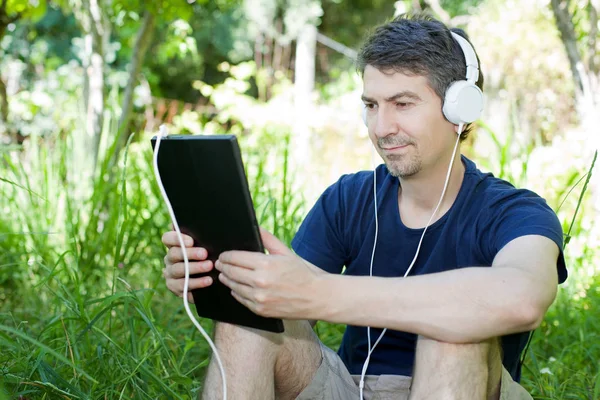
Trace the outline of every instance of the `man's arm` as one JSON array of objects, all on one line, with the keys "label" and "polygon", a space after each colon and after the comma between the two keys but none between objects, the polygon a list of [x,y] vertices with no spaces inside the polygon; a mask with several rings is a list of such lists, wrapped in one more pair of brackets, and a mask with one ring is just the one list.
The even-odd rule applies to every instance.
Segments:
[{"label": "man's arm", "polygon": [[320,307],[317,319],[360,326],[385,327],[396,330],[410,332],[441,341],[456,343],[478,342],[493,337],[535,329],[541,322],[545,313],[555,298],[558,281],[556,264],[559,253],[558,245],[544,236],[530,235],[517,238],[510,242],[496,255],[492,267],[470,267],[438,273],[404,278],[389,278],[324,275],[315,295],[323,298],[327,306]]}]

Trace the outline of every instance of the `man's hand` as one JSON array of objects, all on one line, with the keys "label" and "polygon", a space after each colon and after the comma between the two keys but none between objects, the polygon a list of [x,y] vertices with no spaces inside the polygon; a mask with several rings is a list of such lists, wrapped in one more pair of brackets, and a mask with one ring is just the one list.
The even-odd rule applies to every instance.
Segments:
[{"label": "man's hand", "polygon": [[[164,234],[162,238],[163,244],[169,248],[168,252],[164,259],[165,267],[163,274],[165,278],[167,288],[179,297],[183,296],[185,269],[183,254],[177,235],[175,231],[169,231]],[[207,260],[208,254],[205,248],[193,247],[193,240],[190,236],[182,235],[189,263],[190,275],[209,272],[213,267],[212,261]],[[210,286],[214,282],[210,276],[198,278],[191,278],[189,281],[189,290]],[[193,298],[191,292],[188,292],[188,301],[193,304]]]},{"label": "man's hand", "polygon": [[318,306],[327,300],[318,290],[319,284],[326,273],[317,267],[305,261],[296,255],[267,230],[261,229],[261,235],[265,248],[269,251],[268,255],[255,252],[239,251],[231,251],[222,253],[214,267],[221,272],[219,276],[220,281],[232,290],[232,295],[241,303],[260,316],[290,319],[317,319]]}]

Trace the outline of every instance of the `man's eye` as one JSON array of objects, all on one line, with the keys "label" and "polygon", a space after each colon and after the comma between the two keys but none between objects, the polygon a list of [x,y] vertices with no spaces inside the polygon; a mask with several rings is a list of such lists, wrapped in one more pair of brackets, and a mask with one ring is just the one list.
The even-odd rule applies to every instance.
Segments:
[{"label": "man's eye", "polygon": [[371,103],[367,103],[369,104],[365,104],[365,107],[368,109],[374,109],[375,107],[375,105]]},{"label": "man's eye", "polygon": [[407,107],[412,103],[404,102],[398,102],[395,104],[399,107],[403,108]]}]

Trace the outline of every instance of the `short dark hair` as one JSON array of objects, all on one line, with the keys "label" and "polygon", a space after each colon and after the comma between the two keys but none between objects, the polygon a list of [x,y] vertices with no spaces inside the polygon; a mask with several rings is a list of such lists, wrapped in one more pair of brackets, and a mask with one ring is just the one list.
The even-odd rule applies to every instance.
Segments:
[{"label": "short dark hair", "polygon": [[[456,28],[450,29],[444,24],[428,14],[420,12],[403,14],[378,27],[368,36],[359,52],[357,59],[357,69],[362,76],[367,65],[372,66],[383,72],[388,71],[393,71],[423,76],[427,77],[429,85],[443,102],[447,88],[453,81],[465,79],[466,75],[466,63],[463,51],[458,43],[451,35],[451,30],[468,40],[467,34],[461,29]],[[476,84],[482,90],[484,79],[480,67],[479,76]],[[465,140],[471,130],[470,123],[465,128],[461,140]]]}]

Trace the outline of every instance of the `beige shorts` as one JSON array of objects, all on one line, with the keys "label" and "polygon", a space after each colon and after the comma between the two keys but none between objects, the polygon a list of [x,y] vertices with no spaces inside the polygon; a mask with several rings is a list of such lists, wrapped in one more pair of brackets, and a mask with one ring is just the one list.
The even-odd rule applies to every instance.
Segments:
[{"label": "beige shorts", "polygon": [[[337,354],[326,346],[321,344],[323,360],[312,381],[298,396],[296,400],[358,400],[360,396],[358,385],[361,377],[357,375],[351,375]],[[365,400],[407,400],[409,396],[412,377],[393,375],[370,376],[366,375],[363,394]],[[500,400],[533,400],[524,388],[514,381],[507,370],[503,368]]]}]

